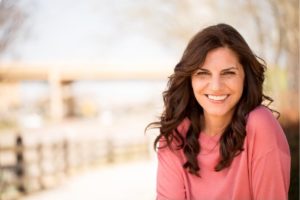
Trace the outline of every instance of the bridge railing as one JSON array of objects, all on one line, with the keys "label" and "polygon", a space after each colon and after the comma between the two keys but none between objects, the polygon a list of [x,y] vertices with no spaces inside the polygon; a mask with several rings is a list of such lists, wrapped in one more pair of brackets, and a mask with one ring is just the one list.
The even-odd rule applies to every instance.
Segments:
[{"label": "bridge railing", "polygon": [[0,146],[0,163],[1,167],[0,178],[0,200],[12,199],[16,199],[21,196],[27,194],[37,191],[57,186],[70,176],[76,174],[80,171],[103,165],[135,159],[144,158],[149,156],[148,140],[135,140],[119,141],[108,138],[66,138],[49,141],[36,140],[30,144],[26,144],[26,135],[18,134],[14,136],[14,143],[6,144]]}]

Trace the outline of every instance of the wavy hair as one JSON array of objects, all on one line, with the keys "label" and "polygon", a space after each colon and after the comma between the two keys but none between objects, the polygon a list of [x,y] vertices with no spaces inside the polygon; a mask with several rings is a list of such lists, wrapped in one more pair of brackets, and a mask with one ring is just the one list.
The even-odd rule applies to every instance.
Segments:
[{"label": "wavy hair", "polygon": [[[201,129],[200,119],[203,117],[203,109],[198,103],[193,93],[191,82],[191,76],[204,62],[207,54],[212,50],[221,47],[226,47],[235,52],[238,57],[240,63],[243,67],[245,73],[244,86],[242,96],[237,104],[231,121],[225,129],[220,138],[220,159],[218,163],[215,167],[215,171],[219,171],[230,166],[235,156],[243,151],[243,145],[246,134],[246,118],[250,111],[262,104],[263,100],[267,100],[271,103],[273,100],[269,97],[263,94],[264,73],[266,68],[265,62],[254,54],[242,36],[232,26],[225,24],[217,24],[206,28],[199,32],[191,39],[186,48],[180,61],[175,67],[174,72],[169,78],[167,86],[167,90],[163,92],[164,110],[158,121],[150,123],[146,128],[159,128],[160,133],[156,138],[154,142],[154,149],[168,147],[173,149],[174,139],[176,146],[176,150],[182,149],[187,161],[182,165],[190,173],[199,176],[200,169],[197,160],[197,156],[201,150],[198,140]],[[185,118],[189,119],[191,123],[185,136],[178,131],[178,126]],[[165,145],[158,147],[158,143],[162,138],[166,141]]]}]

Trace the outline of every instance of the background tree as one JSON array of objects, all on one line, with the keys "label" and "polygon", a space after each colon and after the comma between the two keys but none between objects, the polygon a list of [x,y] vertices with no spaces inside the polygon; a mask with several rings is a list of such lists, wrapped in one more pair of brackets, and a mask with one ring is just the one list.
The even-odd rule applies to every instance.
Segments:
[{"label": "background tree", "polygon": [[12,42],[15,38],[25,18],[25,13],[20,8],[17,0],[0,0],[0,56],[4,51]]},{"label": "background tree", "polygon": [[130,9],[130,22],[134,18],[137,24],[146,28],[148,36],[155,38],[169,48],[173,49],[179,57],[182,52],[189,39],[198,31],[202,28],[208,25],[223,22],[228,23],[238,28],[258,56],[265,59],[269,68],[267,76],[267,93],[271,93],[275,100],[275,105],[285,112],[292,118],[298,118],[299,112],[295,107],[298,107],[298,92],[299,88],[298,84],[299,66],[299,0],[293,0],[286,1],[278,0],[269,0],[265,1],[255,0],[238,1],[232,0],[227,1],[189,0],[184,1],[178,0],[172,1],[155,0],[141,2]]}]

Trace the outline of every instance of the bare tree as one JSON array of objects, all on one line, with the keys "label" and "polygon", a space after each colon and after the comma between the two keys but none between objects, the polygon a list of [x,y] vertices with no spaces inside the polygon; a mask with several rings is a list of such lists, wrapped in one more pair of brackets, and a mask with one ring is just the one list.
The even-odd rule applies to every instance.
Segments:
[{"label": "bare tree", "polygon": [[297,92],[299,88],[298,84],[299,66],[298,60],[299,58],[299,1],[297,0],[282,1],[278,0],[269,0],[273,12],[276,29],[278,36],[277,41],[274,41],[275,45],[275,56],[274,58],[277,64],[279,61],[279,59],[285,56],[285,63],[284,63],[287,68],[288,74],[289,86],[288,88],[294,92]]},{"label": "bare tree", "polygon": [[18,1],[16,0],[0,0],[0,55],[4,51],[13,40],[15,37],[25,17],[24,13],[20,8],[18,5]]},{"label": "bare tree", "polygon": [[[213,1],[201,0],[203,1],[193,0],[182,1],[178,0],[170,1],[154,0],[150,2],[146,0],[143,5],[138,6],[138,10],[134,11],[135,15],[131,15],[138,21],[142,21],[148,26],[149,34],[161,40],[163,44],[174,45],[177,49],[179,44],[183,47],[191,36],[202,27],[212,23],[226,22],[238,27],[248,35],[252,46],[259,56],[265,58],[267,62],[274,69],[281,67],[287,73],[287,87],[284,92],[288,91],[291,96],[291,100],[288,105],[292,108],[298,105],[298,85],[299,65],[298,61],[299,55],[299,0],[293,0],[286,1],[278,0],[269,0],[265,1],[255,0],[237,1],[231,0],[225,2],[219,0]],[[278,77],[272,77],[275,82],[270,89],[274,91],[278,89]],[[284,91],[277,91],[277,97]]]},{"label": "bare tree", "polygon": [[191,37],[198,31],[207,24],[212,23],[212,19],[208,15],[215,10],[215,5],[214,1],[204,0],[200,1],[190,0],[183,0],[185,1],[178,0],[172,1],[154,0],[152,1],[141,1],[130,9],[129,17],[128,21],[132,22],[133,21],[147,31],[148,36],[158,40],[167,47],[176,49],[183,48]]}]

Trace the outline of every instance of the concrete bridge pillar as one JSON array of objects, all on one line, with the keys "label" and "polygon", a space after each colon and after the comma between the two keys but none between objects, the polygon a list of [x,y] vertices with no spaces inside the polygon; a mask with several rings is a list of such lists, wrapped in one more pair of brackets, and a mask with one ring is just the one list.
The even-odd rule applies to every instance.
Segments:
[{"label": "concrete bridge pillar", "polygon": [[50,88],[50,114],[51,120],[55,121],[59,121],[63,119],[64,115],[63,102],[62,89],[62,83],[59,70],[57,69],[52,69],[54,70],[50,70],[48,79]]}]

